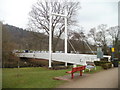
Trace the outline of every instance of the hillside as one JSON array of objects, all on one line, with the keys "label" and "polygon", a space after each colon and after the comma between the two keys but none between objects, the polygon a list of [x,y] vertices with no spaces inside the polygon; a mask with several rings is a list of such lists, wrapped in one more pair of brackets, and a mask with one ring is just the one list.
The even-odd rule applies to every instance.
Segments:
[{"label": "hillside", "polygon": [[[44,35],[43,33],[39,33],[27,31],[21,28],[20,28],[6,24],[2,26],[4,27],[2,28],[3,32],[3,41],[10,41],[14,43],[15,45],[16,43],[16,47],[14,48],[19,49],[33,49],[38,50],[41,49],[39,50],[45,49],[49,49],[47,48],[48,44],[48,36]],[[43,43],[44,45],[41,47],[41,46]]]},{"label": "hillside", "polygon": [[[5,41],[10,42],[15,45],[14,48],[15,49],[24,49],[39,50],[44,50],[48,51],[49,46],[49,42],[48,42],[49,37],[43,33],[38,33],[30,31],[25,30],[21,28],[6,24],[4,24],[2,30],[3,28],[3,42]],[[86,44],[82,41],[81,41],[74,39],[70,39],[71,42],[76,51],[78,51],[82,53],[86,53],[84,52],[89,51],[90,53],[89,49]],[[56,51],[64,51],[64,40],[60,39],[58,43],[57,44],[56,46],[55,43],[56,45],[56,43],[58,39],[57,38],[53,38],[53,49],[55,45],[55,50]],[[69,43],[68,44],[68,52],[73,51],[73,49]],[[95,46],[90,46],[93,47]]]}]

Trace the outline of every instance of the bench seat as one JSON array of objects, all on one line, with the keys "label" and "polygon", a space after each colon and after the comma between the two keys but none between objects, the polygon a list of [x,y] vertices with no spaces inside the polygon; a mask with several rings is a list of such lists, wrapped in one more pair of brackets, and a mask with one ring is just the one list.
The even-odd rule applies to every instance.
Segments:
[{"label": "bench seat", "polygon": [[73,79],[74,78],[74,74],[72,73],[78,72],[76,71],[80,71],[80,76],[82,76],[82,70],[86,70],[85,69],[86,66],[79,66],[81,67],[76,67],[72,68],[72,71],[69,71],[65,72],[71,74],[71,78]]}]

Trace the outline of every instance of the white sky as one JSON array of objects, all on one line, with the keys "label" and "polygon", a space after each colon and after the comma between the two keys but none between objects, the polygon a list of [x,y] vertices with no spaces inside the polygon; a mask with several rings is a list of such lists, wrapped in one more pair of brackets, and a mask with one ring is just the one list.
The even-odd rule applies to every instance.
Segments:
[{"label": "white sky", "polygon": [[98,0],[99,1],[95,0],[90,0],[88,3],[88,0],[84,0],[84,2],[81,2],[81,8],[82,6],[81,11],[80,9],[78,16],[79,14],[78,20],[79,18],[79,25],[83,26],[84,27],[86,28],[84,29],[90,29],[88,28],[96,27],[101,24],[107,24],[109,26],[113,26],[118,25],[118,4],[117,0],[103,0],[105,1],[101,0],[102,1]]},{"label": "white sky", "polygon": [[27,26],[28,21],[28,17],[29,15],[28,14],[31,9],[33,3],[34,5],[34,3],[38,1],[36,0],[0,0],[0,20],[3,20],[4,22],[9,24],[12,25],[22,28],[26,28]]},{"label": "white sky", "polygon": [[[78,24],[84,27],[86,31],[87,30],[91,28],[94,27],[95,27],[101,24],[107,24],[109,26],[113,26],[118,25],[118,0],[79,0],[81,3],[81,7],[82,7],[79,11],[77,17],[76,17],[78,21]],[[16,26],[22,28],[27,28],[28,19],[29,15],[28,14],[31,9],[32,5],[33,4],[38,0],[0,0],[0,20],[4,21],[4,23],[8,23],[8,24]]]}]

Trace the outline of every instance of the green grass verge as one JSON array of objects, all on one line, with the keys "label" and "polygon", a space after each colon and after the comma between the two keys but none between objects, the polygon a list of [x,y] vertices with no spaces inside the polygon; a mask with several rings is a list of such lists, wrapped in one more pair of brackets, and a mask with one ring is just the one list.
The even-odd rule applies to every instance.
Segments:
[{"label": "green grass verge", "polygon": [[[54,88],[61,84],[62,84],[66,81],[54,80],[53,77],[54,77],[66,75],[68,75],[68,74],[64,72],[68,71],[72,69],[60,70],[50,70],[46,68],[37,67],[35,68],[14,68],[12,69],[8,68],[4,68],[3,71],[3,84],[2,82],[3,88]],[[85,70],[85,73],[94,73],[99,71],[103,69],[102,68],[97,66],[97,70],[92,70],[91,72],[87,72],[89,71]]]},{"label": "green grass verge", "polygon": [[2,68],[0,68],[0,89],[2,89]]},{"label": "green grass verge", "polygon": [[6,68],[8,69],[3,69],[3,88],[51,88],[55,87],[60,84],[64,82],[65,81],[61,81],[53,80],[53,77],[65,75],[66,70],[51,70],[44,68],[21,68],[17,69],[19,68],[10,69]]}]

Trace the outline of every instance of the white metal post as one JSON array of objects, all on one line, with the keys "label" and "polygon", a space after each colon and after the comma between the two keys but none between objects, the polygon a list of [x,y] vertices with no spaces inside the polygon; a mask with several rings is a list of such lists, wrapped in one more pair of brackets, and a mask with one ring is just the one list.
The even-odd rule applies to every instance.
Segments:
[{"label": "white metal post", "polygon": [[66,14],[65,21],[65,54],[67,54],[67,10],[65,10],[65,16]]},{"label": "white metal post", "polygon": [[49,32],[49,68],[51,68],[51,64],[52,56],[52,12],[51,14],[52,10],[51,3],[50,4],[50,16],[49,21],[50,19]]},{"label": "white metal post", "polygon": [[[65,15],[60,14],[52,13],[52,8],[50,3],[50,25],[49,30],[50,28],[49,33],[49,68],[51,68],[51,64],[52,56],[52,15],[60,16],[65,18],[65,54],[67,54],[67,8],[65,11]],[[67,62],[65,62],[65,66],[67,66]]]},{"label": "white metal post", "polygon": [[[67,54],[67,9],[65,9],[65,49],[64,47],[65,51],[65,54]],[[65,62],[65,66],[67,66],[67,62]]]}]

